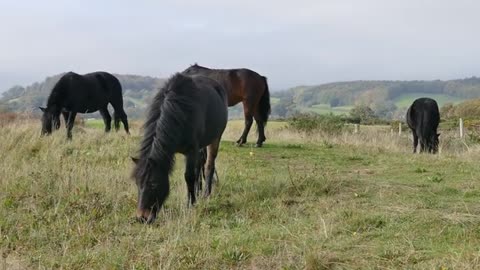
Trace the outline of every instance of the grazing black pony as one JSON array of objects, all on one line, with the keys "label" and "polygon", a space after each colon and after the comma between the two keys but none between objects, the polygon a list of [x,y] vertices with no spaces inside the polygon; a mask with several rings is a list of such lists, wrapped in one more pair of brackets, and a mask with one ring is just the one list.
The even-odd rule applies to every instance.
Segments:
[{"label": "grazing black pony", "polygon": [[73,127],[75,118],[77,113],[91,113],[99,110],[103,118],[105,125],[105,132],[109,132],[111,128],[111,117],[108,111],[108,103],[110,103],[114,109],[114,126],[117,131],[119,128],[119,123],[121,120],[128,135],[129,131],[127,116],[123,108],[122,88],[117,78],[106,72],[96,72],[80,75],[73,72],[68,72],[62,76],[53,88],[47,102],[47,108],[40,107],[43,113],[42,120],[42,135],[51,134],[52,130],[52,126],[57,129],[60,127],[60,114],[62,113],[65,120],[67,131],[67,138],[71,140],[72,136],[71,131]]},{"label": "grazing black pony", "polygon": [[412,131],[413,135],[413,153],[416,153],[419,140],[420,142],[420,152],[426,152],[435,154],[438,151],[439,139],[440,134],[437,133],[440,117],[438,106],[436,101],[430,98],[420,98],[415,100],[408,110],[406,116],[407,124]]},{"label": "grazing black pony", "polygon": [[199,161],[200,149],[207,147],[207,158],[205,171],[206,177],[205,196],[209,196],[212,188],[212,180],[215,169],[215,160],[218,152],[220,140],[227,123],[227,97],[226,92],[220,84],[210,78],[202,76],[189,76],[177,74],[170,78],[164,87],[158,92],[149,108],[146,121],[144,125],[144,134],[141,145],[139,158],[132,158],[135,163],[133,174],[138,190],[137,220],[144,222],[152,223],[169,193],[169,176],[174,165],[175,153],[182,153],[186,158],[185,178],[188,191],[188,202],[193,205],[196,200],[196,182],[199,178]]},{"label": "grazing black pony", "polygon": [[241,102],[243,103],[245,122],[244,130],[241,136],[236,142],[240,146],[247,142],[247,137],[254,119],[257,122],[258,138],[255,146],[260,148],[266,139],[264,130],[271,111],[269,90],[267,80],[267,78],[249,69],[212,69],[195,64],[183,71],[184,74],[191,75],[197,74],[207,76],[215,80],[221,84],[227,92],[228,96],[228,106],[233,106]]}]

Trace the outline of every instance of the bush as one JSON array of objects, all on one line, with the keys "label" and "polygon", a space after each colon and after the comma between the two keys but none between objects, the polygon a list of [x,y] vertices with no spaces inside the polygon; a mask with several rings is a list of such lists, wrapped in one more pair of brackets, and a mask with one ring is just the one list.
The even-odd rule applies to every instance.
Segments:
[{"label": "bush", "polygon": [[319,132],[323,132],[331,134],[338,134],[343,130],[345,121],[342,117],[331,114],[318,115],[312,114],[297,114],[287,120],[288,125],[287,127],[292,130],[302,132],[308,133]]}]

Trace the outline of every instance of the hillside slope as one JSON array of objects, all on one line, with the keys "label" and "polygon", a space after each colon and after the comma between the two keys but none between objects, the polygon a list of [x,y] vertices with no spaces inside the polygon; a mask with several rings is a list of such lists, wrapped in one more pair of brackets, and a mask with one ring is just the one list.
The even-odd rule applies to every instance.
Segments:
[{"label": "hillside slope", "polygon": [[295,111],[310,111],[320,113],[345,113],[349,107],[360,104],[365,104],[374,107],[383,107],[387,106],[391,110],[404,110],[416,98],[425,96],[435,98],[441,106],[446,103],[457,103],[469,99],[480,97],[480,78],[472,77],[472,78],[444,81],[437,80],[435,81],[358,81],[331,83],[313,86],[300,86],[281,92],[275,93],[271,96],[278,98],[279,100],[273,107],[272,111],[277,115],[284,116]]}]

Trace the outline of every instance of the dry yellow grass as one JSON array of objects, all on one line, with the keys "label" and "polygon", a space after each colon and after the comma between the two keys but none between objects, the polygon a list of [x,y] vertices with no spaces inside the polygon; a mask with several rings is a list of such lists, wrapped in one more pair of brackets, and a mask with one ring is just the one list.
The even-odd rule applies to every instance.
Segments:
[{"label": "dry yellow grass", "polygon": [[39,138],[40,126],[37,121],[21,121],[0,130],[0,250],[10,263],[35,269],[321,269],[364,269],[368,268],[389,269],[475,269],[479,267],[480,223],[480,191],[478,159],[480,155],[478,146],[466,143],[447,132],[442,132],[441,155],[411,155],[410,134],[392,135],[388,129],[362,127],[359,135],[348,131],[338,136],[316,134],[308,136],[286,129],[284,123],[270,122],[267,128],[267,141],[264,149],[252,148],[256,136],[253,129],[247,146],[240,148],[233,146],[243,127],[241,121],[230,122],[225,134],[218,161],[219,183],[210,199],[201,201],[195,208],[187,208],[186,189],[183,177],[183,159],[179,158],[171,179],[172,187],[171,194],[155,225],[149,226],[133,223],[137,189],[130,178],[132,165],[129,156],[135,155],[141,135],[139,128],[132,129],[132,136],[126,136],[123,131],[104,134],[101,128],[78,127],[74,130],[72,142],[67,142],[63,130],[45,138]]}]

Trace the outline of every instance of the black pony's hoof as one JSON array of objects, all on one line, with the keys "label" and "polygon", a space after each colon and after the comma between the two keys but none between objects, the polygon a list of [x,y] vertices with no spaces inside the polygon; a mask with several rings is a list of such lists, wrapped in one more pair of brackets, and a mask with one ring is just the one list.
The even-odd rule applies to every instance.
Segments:
[{"label": "black pony's hoof", "polygon": [[255,146],[256,148],[260,148],[264,145],[260,143],[256,143]]}]

